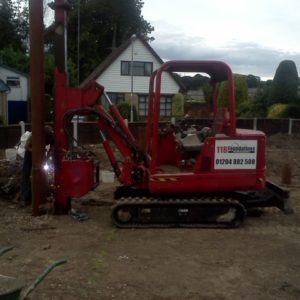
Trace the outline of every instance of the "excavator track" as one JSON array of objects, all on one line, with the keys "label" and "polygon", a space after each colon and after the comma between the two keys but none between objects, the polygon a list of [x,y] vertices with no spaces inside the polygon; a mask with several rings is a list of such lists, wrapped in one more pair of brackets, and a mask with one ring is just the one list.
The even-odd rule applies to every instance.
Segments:
[{"label": "excavator track", "polygon": [[217,193],[172,194],[165,194],[155,195],[151,194],[146,190],[141,190],[129,187],[121,187],[117,189],[114,196],[117,201],[112,210],[112,218],[117,227],[124,228],[151,228],[156,227],[160,228],[181,227],[212,228],[228,228],[239,227],[242,223],[246,215],[247,210],[253,208],[276,207],[287,214],[294,213],[289,201],[289,191],[284,189],[267,180],[265,189],[257,191],[240,191]]},{"label": "excavator track", "polygon": [[112,209],[112,218],[117,227],[124,228],[161,228],[184,227],[209,228],[230,228],[237,227],[242,223],[246,213],[245,207],[240,203],[232,198],[216,197],[191,198],[179,199],[163,199],[151,197],[122,197]]}]

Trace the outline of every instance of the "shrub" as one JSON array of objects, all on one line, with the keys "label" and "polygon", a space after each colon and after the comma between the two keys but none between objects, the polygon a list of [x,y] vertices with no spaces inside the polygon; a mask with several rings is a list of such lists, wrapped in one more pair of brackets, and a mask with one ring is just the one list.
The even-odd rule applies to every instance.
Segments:
[{"label": "shrub", "polygon": [[289,104],[287,107],[286,114],[287,112],[287,117],[290,118],[300,118],[300,105],[294,104]]},{"label": "shrub", "polygon": [[177,93],[177,94],[173,96],[173,98],[172,115],[177,116],[182,116],[184,113],[184,98],[182,94],[181,93]]},{"label": "shrub", "polygon": [[271,105],[268,110],[268,114],[267,117],[270,118],[284,118],[286,114],[287,106],[288,106],[287,104],[277,103],[272,105]]},{"label": "shrub", "polygon": [[247,100],[240,104],[237,110],[237,116],[240,117],[258,117],[259,115],[258,110],[254,102],[255,101],[251,101]]},{"label": "shrub", "polygon": [[274,104],[269,108],[268,113],[268,117],[271,118],[300,118],[300,105],[296,104],[288,104],[276,103],[278,104]]}]

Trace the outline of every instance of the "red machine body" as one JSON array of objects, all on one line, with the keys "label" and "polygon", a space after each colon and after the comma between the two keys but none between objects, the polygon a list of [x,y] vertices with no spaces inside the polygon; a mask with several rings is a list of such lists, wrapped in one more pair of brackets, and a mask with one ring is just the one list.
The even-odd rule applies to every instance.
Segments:
[{"label": "red machine body", "polygon": [[95,185],[94,174],[94,167],[92,159],[80,159],[72,160],[64,159],[62,162],[62,185],[65,195],[69,197],[82,197],[87,193],[92,190]]}]

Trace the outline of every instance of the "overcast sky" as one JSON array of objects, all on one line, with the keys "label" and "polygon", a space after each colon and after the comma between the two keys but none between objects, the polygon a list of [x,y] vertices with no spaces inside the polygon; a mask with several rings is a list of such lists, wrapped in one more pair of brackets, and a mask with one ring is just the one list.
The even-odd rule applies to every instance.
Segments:
[{"label": "overcast sky", "polygon": [[235,73],[256,75],[264,79],[273,78],[277,67],[282,60],[291,59],[296,63],[300,77],[300,0],[188,0],[144,0],[143,17],[154,26],[156,30],[151,34],[156,40],[150,44],[163,60],[178,59],[211,59],[222,60],[229,64]]}]

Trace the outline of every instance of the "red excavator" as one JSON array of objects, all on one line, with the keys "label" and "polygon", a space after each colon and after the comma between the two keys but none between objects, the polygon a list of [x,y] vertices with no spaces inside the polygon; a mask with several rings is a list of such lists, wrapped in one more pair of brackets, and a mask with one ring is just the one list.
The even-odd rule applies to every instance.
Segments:
[{"label": "red excavator", "polygon": [[[67,75],[56,70],[55,101],[55,140],[56,165],[55,193],[57,206],[63,209],[68,209],[70,197],[79,197],[90,191],[96,184],[96,165],[92,156],[85,152],[72,149],[72,136],[68,131],[69,124],[74,115],[83,115],[92,114],[96,116],[100,139],[107,154],[116,175],[121,184],[115,192],[116,203],[112,210],[112,217],[116,225],[123,228],[138,227],[236,227],[243,221],[248,209],[255,207],[275,206],[286,212],[290,212],[288,192],[266,180],[266,163],[265,154],[266,138],[264,132],[236,128],[234,81],[232,72],[228,65],[219,61],[168,61],[152,74],[150,81],[148,115],[146,133],[146,152],[141,149],[116,107],[110,100],[103,87],[92,81],[85,89],[71,88],[67,86]],[[195,72],[208,74],[213,88],[213,115],[210,126],[190,130],[172,123],[162,128],[160,122],[160,101],[162,78],[163,72]],[[228,103],[221,106],[218,100],[218,85],[224,81],[228,81]],[[109,111],[96,102],[102,95],[108,103]],[[117,159],[114,152],[114,146],[118,149],[123,159]]]}]

